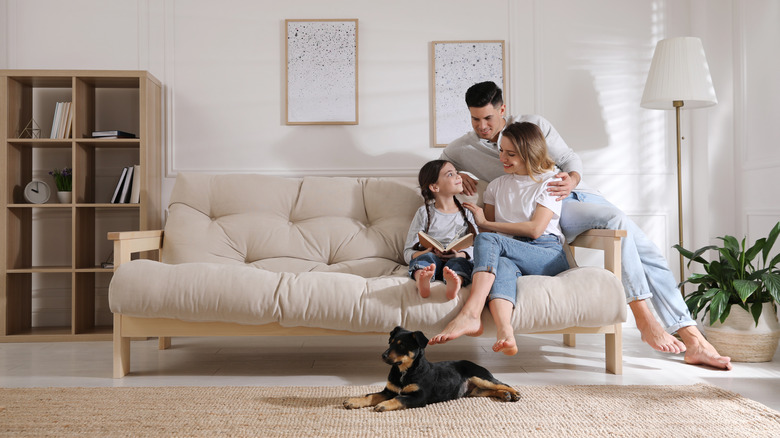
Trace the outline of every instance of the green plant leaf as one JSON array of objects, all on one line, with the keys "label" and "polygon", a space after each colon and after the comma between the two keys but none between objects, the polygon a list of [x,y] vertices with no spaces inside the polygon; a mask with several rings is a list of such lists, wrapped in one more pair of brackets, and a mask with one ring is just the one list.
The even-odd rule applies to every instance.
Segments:
[{"label": "green plant leaf", "polygon": [[756,328],[757,327],[759,319],[761,315],[763,306],[763,303],[759,302],[755,302],[751,307],[751,313],[753,317],[755,324]]},{"label": "green plant leaf", "polygon": [[780,303],[780,273],[766,272],[762,276],[762,280],[770,296],[771,296],[775,303]]},{"label": "green plant leaf", "polygon": [[763,252],[763,259],[766,263],[769,254],[777,239],[780,234],[780,220],[772,229],[769,234],[764,245],[762,252]]},{"label": "green plant leaf", "polygon": [[694,252],[692,252],[682,247],[678,244],[674,244],[673,248],[677,249],[684,257],[689,259],[688,268],[692,262],[695,261],[702,264],[706,264],[709,262],[700,256],[705,252],[714,249],[718,249],[717,245],[710,245],[700,248]]},{"label": "green plant leaf", "polygon": [[752,260],[754,260],[757,255],[762,252],[763,249],[766,242],[766,238],[759,238],[754,244],[751,248],[747,250],[746,255],[746,261],[752,265]]},{"label": "green plant leaf", "polygon": [[721,256],[721,260],[727,262],[726,265],[738,272],[742,272],[742,265],[739,258],[741,258],[741,254],[739,251],[735,252],[731,251],[729,248],[725,247],[723,248],[719,248],[718,250]]},{"label": "green plant leaf", "polygon": [[726,309],[729,301],[729,295],[726,291],[722,290],[718,290],[713,297],[709,307],[710,319],[710,325],[714,324],[716,321],[720,320],[722,315]]},{"label": "green plant leaf", "polygon": [[733,284],[736,291],[739,297],[743,303],[758,289],[759,289],[760,285],[758,282],[749,280],[734,280]]},{"label": "green plant leaf", "polygon": [[735,237],[728,235],[718,238],[724,241],[724,248],[734,254],[739,254],[741,251],[739,243]]},{"label": "green plant leaf", "polygon": [[780,253],[778,253],[771,261],[767,266],[767,268],[774,270],[775,266],[779,263],[780,263]]}]

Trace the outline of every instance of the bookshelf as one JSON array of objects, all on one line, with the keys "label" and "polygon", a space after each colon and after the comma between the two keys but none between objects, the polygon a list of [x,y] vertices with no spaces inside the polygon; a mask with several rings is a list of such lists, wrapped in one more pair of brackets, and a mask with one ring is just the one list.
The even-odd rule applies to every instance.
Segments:
[{"label": "bookshelf", "polygon": [[[161,82],[145,71],[47,70],[0,70],[0,181],[0,228],[5,243],[0,259],[3,281],[0,285],[0,342],[111,340],[112,329],[106,291],[113,269],[100,266],[111,254],[112,246],[105,236],[108,231],[160,229]],[[134,204],[112,204],[110,200],[123,167],[139,164],[140,200]],[[70,138],[51,139],[49,134],[56,102],[70,101],[73,114]],[[71,203],[59,204],[54,182],[48,171],[65,167],[73,167],[73,194]],[[45,181],[52,190],[52,196],[45,204],[30,204],[25,201],[23,189],[32,180]],[[116,129],[135,133],[137,138],[90,138],[93,131]],[[31,131],[29,127],[39,128],[38,137]]]}]

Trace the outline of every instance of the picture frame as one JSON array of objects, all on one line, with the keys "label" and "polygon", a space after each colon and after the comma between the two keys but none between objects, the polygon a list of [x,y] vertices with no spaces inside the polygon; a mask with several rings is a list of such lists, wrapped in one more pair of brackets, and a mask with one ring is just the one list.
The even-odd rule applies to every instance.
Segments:
[{"label": "picture frame", "polygon": [[358,125],[358,19],[287,19],[285,23],[286,95],[285,99],[286,125]]},{"label": "picture frame", "polygon": [[503,91],[503,95],[507,97],[507,88],[505,72],[506,61],[504,40],[465,40],[463,41],[432,41],[431,46],[432,72],[432,135],[433,147],[444,147],[452,141],[472,130],[465,102],[465,94],[467,89],[476,83],[490,80],[495,82]]}]

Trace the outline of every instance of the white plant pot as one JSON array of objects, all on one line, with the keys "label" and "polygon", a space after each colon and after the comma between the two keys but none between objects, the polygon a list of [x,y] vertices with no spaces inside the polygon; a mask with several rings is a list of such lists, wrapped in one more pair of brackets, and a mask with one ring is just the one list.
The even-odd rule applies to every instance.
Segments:
[{"label": "white plant pot", "polygon": [[780,337],[780,325],[778,321],[777,314],[772,303],[764,303],[757,327],[752,315],[737,305],[732,305],[729,315],[724,323],[716,322],[712,325],[708,324],[709,316],[705,317],[705,322],[703,329],[706,338],[718,351],[721,355],[731,357],[732,361],[739,362],[764,362],[771,361],[776,351]]},{"label": "white plant pot", "polygon": [[72,201],[72,192],[70,191],[58,191],[57,193],[58,199],[61,204],[70,204]]}]

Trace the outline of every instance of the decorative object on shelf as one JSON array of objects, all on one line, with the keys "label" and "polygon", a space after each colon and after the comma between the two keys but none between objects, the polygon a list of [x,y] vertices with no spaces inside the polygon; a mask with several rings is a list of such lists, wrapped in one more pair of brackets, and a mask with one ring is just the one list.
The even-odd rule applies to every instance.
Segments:
[{"label": "decorative object on shelf", "polygon": [[41,130],[37,123],[34,119],[31,119],[29,123],[18,133],[18,138],[23,139],[35,139],[40,138]]},{"label": "decorative object on shelf", "polygon": [[42,181],[34,180],[27,184],[24,190],[24,197],[27,202],[35,204],[42,204],[47,202],[50,196],[51,191],[47,183]]},{"label": "decorative object on shelf", "polygon": [[323,124],[358,125],[358,19],[298,20],[287,19],[285,23],[286,31],[286,123],[290,125]]},{"label": "decorative object on shelf", "polygon": [[[778,323],[776,307],[780,300],[780,253],[770,259],[770,253],[780,233],[779,221],[766,237],[758,239],[751,248],[746,248],[745,238],[740,242],[733,236],[718,237],[723,241],[723,246],[709,245],[692,252],[677,245],[673,246],[689,261],[688,265],[694,261],[701,264],[706,274],[693,273],[684,283],[698,284],[698,289],[687,296],[686,302],[694,318],[710,313],[704,322],[704,334],[720,353],[739,362],[763,362],[772,360],[780,339],[780,327]],[[714,250],[718,252],[718,258],[708,261],[702,257],[703,252]]]},{"label": "decorative object on shelf", "polygon": [[[676,115],[678,216],[679,245],[683,246],[683,221],[682,198],[680,110],[684,107],[688,109],[707,107],[718,104],[701,39],[693,37],[679,37],[665,39],[658,42],[652,60],[640,105],[644,108],[655,109],[675,109]],[[681,282],[684,277],[684,261],[681,253],[679,263]]]},{"label": "decorative object on shelf", "polygon": [[505,80],[505,60],[504,41],[497,41],[436,41],[432,42],[433,102],[434,113],[433,122],[433,137],[434,147],[443,147],[472,129],[464,101],[465,91],[477,82],[492,81],[502,88],[505,101],[508,95]]},{"label": "decorative object on shelf", "polygon": [[57,193],[60,203],[67,204],[72,203],[72,168],[66,167],[60,170],[56,169],[48,173],[53,176],[58,193]]}]

